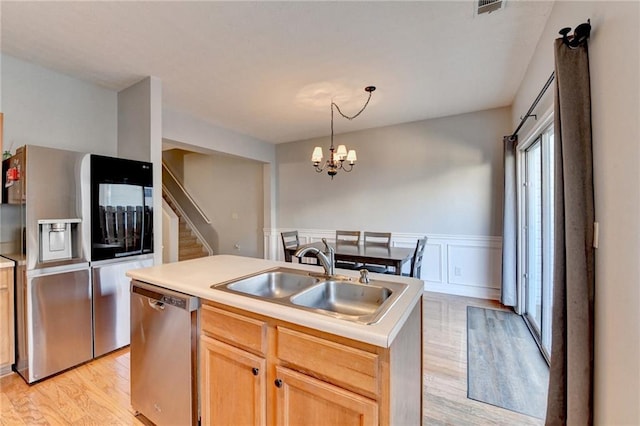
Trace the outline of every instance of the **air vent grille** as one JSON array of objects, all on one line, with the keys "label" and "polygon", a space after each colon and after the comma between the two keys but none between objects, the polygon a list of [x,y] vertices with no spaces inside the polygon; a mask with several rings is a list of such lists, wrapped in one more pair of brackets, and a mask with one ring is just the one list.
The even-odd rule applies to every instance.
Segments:
[{"label": "air vent grille", "polygon": [[503,8],[506,0],[478,0],[477,7],[476,11],[478,15],[486,13],[490,13]]}]

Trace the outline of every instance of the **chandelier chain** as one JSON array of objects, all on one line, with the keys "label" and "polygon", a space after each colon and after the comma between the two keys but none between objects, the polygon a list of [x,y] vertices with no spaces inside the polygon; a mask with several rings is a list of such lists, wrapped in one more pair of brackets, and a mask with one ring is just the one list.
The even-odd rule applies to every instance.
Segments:
[{"label": "chandelier chain", "polygon": [[340,108],[336,103],[332,101],[331,106],[331,138],[330,142],[331,144],[331,148],[333,148],[334,120],[334,105],[337,110],[341,116],[349,120],[352,120],[359,116],[367,107],[372,95],[372,91],[368,89],[368,97],[365,103],[359,112],[352,116],[348,116],[343,113]]},{"label": "chandelier chain", "polygon": [[360,110],[351,117],[343,113],[340,108],[335,102],[331,101],[331,128],[329,157],[322,166],[321,164],[323,156],[321,147],[315,147],[312,156],[312,162],[316,172],[320,173],[326,168],[329,176],[333,179],[340,169],[346,172],[352,171],[357,160],[355,150],[351,150],[347,151],[344,145],[339,146],[337,151],[334,145],[334,107],[342,117],[351,120],[355,119],[365,110],[369,103],[373,92],[377,88],[374,86],[367,86],[364,90],[369,93],[366,101]]},{"label": "chandelier chain", "polygon": [[338,105],[334,102],[332,102],[332,107],[335,106],[341,116],[349,120],[352,120],[359,116],[366,108],[370,100],[372,95],[371,91],[367,92],[369,93],[367,100],[362,108],[359,112],[352,116],[348,116],[343,113]]}]

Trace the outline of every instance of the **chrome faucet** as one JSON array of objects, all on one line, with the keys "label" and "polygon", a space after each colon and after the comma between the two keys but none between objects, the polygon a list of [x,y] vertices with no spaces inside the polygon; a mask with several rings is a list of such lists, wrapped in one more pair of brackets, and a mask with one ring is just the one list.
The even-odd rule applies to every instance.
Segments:
[{"label": "chrome faucet", "polygon": [[328,244],[324,237],[322,240],[325,246],[325,251],[323,252],[315,247],[303,247],[297,250],[294,255],[297,257],[301,257],[310,252],[316,255],[318,259],[323,267],[326,275],[333,276],[335,271],[334,267],[335,263],[335,251],[333,247]]}]

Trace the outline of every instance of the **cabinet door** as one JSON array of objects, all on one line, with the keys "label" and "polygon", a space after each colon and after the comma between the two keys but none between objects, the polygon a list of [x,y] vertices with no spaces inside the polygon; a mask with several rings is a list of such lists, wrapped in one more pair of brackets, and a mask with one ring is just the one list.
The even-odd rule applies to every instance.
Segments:
[{"label": "cabinet door", "polygon": [[202,424],[206,426],[213,425],[266,425],[266,363],[265,359],[205,336],[201,336],[200,340],[201,352],[201,404]]},{"label": "cabinet door", "polygon": [[10,367],[14,362],[14,313],[13,309],[14,305],[13,290],[13,268],[2,268],[0,271],[0,336],[3,336],[0,340],[0,374],[5,370],[9,371]]},{"label": "cabinet door", "polygon": [[278,388],[276,392],[276,402],[277,426],[309,425],[373,426],[378,424],[378,406],[376,402],[354,393],[282,367],[276,367],[277,380],[275,384]]}]

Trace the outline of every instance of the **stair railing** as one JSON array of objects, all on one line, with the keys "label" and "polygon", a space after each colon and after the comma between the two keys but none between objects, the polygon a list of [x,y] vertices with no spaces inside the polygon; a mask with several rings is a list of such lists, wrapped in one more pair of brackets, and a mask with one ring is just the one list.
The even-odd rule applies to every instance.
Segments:
[{"label": "stair railing", "polygon": [[211,256],[214,252],[212,247],[216,245],[217,241],[217,235],[211,226],[211,222],[204,212],[169,169],[163,161],[162,170],[162,183],[163,191],[187,223],[198,240]]}]

